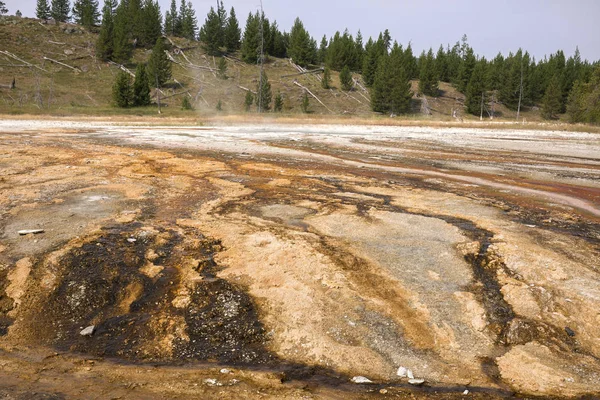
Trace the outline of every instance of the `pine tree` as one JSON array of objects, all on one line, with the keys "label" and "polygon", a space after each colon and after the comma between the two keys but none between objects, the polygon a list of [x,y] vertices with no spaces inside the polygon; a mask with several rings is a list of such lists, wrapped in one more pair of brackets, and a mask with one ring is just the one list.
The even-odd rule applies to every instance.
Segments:
[{"label": "pine tree", "polygon": [[363,38],[361,31],[359,30],[356,37],[355,42],[355,57],[353,69],[355,71],[360,71],[362,68],[364,55],[364,51]]},{"label": "pine tree", "polygon": [[436,73],[438,77],[439,81],[447,82],[449,81],[448,74],[448,68],[446,54],[442,45],[441,44],[435,58],[435,65]]},{"label": "pine tree", "polygon": [[600,124],[600,64],[596,63],[596,66],[590,78],[590,81],[587,88],[588,93],[586,97],[586,114],[585,118],[586,122],[594,124]]},{"label": "pine tree", "polygon": [[203,43],[203,47],[209,55],[219,55],[220,51],[219,49],[222,32],[221,21],[218,15],[215,11],[213,7],[211,7],[204,24],[200,30],[199,35],[199,40]]},{"label": "pine tree", "polygon": [[422,94],[435,97],[439,96],[439,85],[438,76],[432,49],[430,48],[426,56],[423,57],[423,61],[419,66],[420,71],[419,80],[419,90]]},{"label": "pine tree", "polygon": [[142,46],[147,47],[153,46],[156,42],[158,38],[162,36],[162,15],[158,1],[148,0],[144,0],[141,14],[142,16],[142,23],[141,36],[138,43]]},{"label": "pine tree", "polygon": [[225,29],[225,46],[228,52],[234,52],[240,49],[241,45],[241,32],[234,8],[232,6],[230,13]]},{"label": "pine tree", "polygon": [[299,18],[296,18],[293,26],[290,32],[290,43],[288,51],[289,56],[292,58],[293,62],[301,66],[305,67],[314,62],[316,55],[316,47],[313,53],[313,44],[311,43],[311,39],[302,22]]},{"label": "pine tree", "polygon": [[258,13],[255,14],[249,13],[246,24],[241,48],[242,58],[246,63],[254,64],[258,61],[261,41],[260,40],[260,17]]},{"label": "pine tree", "polygon": [[320,44],[317,54],[317,62],[321,64],[325,62],[327,53],[328,43],[326,36],[327,35],[323,35]]},{"label": "pine tree", "polygon": [[377,112],[397,114],[398,113],[407,113],[410,109],[410,103],[412,95],[410,88],[410,82],[402,64],[401,57],[395,54],[390,55],[385,55],[380,58],[371,92],[371,106],[373,111]]},{"label": "pine tree", "polygon": [[177,27],[179,16],[177,12],[176,0],[171,0],[170,10],[166,12],[165,19],[165,35],[175,36],[178,34]]},{"label": "pine tree", "polygon": [[482,103],[486,103],[486,98],[485,94],[486,90],[486,64],[484,60],[477,63],[471,75],[471,78],[467,86],[465,96],[466,94],[465,104],[467,108],[467,112],[476,115],[480,115]]},{"label": "pine tree", "polygon": [[130,42],[130,34],[128,10],[128,4],[122,1],[117,8],[114,17],[112,56],[112,61],[119,63],[126,63],[131,57],[133,48]]},{"label": "pine tree", "polygon": [[339,75],[340,83],[342,90],[349,91],[352,89],[353,85],[352,75],[348,66],[344,66],[341,71]]},{"label": "pine tree", "polygon": [[331,80],[330,71],[329,67],[325,67],[322,80],[321,81],[321,85],[323,89],[329,89]]},{"label": "pine tree", "polygon": [[189,100],[188,96],[183,96],[181,108],[183,109],[181,110],[193,110],[193,107],[190,101]]},{"label": "pine tree", "polygon": [[402,57],[402,63],[405,72],[409,79],[413,79],[418,78],[419,74],[419,70],[417,64],[417,60],[413,53],[411,44],[409,43]]},{"label": "pine tree", "polygon": [[[256,104],[260,112],[265,112],[270,110],[270,106],[272,98],[271,85],[268,79],[267,75],[264,71],[261,73],[262,77],[259,81],[257,87],[257,95]],[[260,85],[262,80],[262,86]]]},{"label": "pine tree", "polygon": [[274,111],[277,112],[281,112],[283,108],[283,98],[281,94],[282,93],[278,93],[275,98],[274,105]]},{"label": "pine tree", "polygon": [[73,18],[76,23],[83,26],[88,29],[92,28],[100,22],[99,20],[100,14],[98,10],[98,0],[75,0],[72,11]]},{"label": "pine tree", "polygon": [[51,17],[50,8],[49,3],[48,5],[48,0],[37,0],[36,13],[36,17],[39,19],[43,20],[47,20]]},{"label": "pine tree", "polygon": [[458,76],[456,82],[456,87],[459,92],[464,93],[466,92],[466,89],[469,82],[474,69],[477,63],[477,61],[472,48],[470,47],[466,47],[464,59],[459,68],[458,72]]},{"label": "pine tree", "polygon": [[105,0],[103,8],[103,13],[102,22],[98,39],[96,43],[96,56],[105,61],[111,59],[112,60],[114,44],[113,46],[114,17],[113,12],[115,5],[114,0]]},{"label": "pine tree", "polygon": [[554,75],[550,81],[545,93],[543,100],[542,107],[542,117],[546,119],[556,119],[559,112],[560,112],[561,106],[562,90],[561,92],[560,80],[558,75]]},{"label": "pine tree", "polygon": [[219,47],[225,47],[225,31],[227,23],[228,18],[227,17],[227,12],[224,6],[222,1],[217,1],[217,10],[216,10],[218,18],[219,24],[219,33],[217,42]]},{"label": "pine tree", "polygon": [[162,36],[156,42],[148,62],[147,69],[149,77],[150,85],[154,87],[158,85],[160,87],[164,85],[171,77],[171,64],[165,53],[166,48]]},{"label": "pine tree", "polygon": [[228,78],[227,75],[227,62],[224,57],[220,58],[219,62],[217,66],[217,76],[221,79],[225,80]]},{"label": "pine tree", "polygon": [[8,9],[6,7],[4,2],[0,0],[0,15],[3,15],[8,13]]},{"label": "pine tree", "polygon": [[193,7],[191,2],[189,0],[186,5],[185,0],[182,0],[182,5],[180,9],[181,32],[180,33],[181,36],[190,40],[196,40],[196,33],[198,29],[197,25],[197,21]]},{"label": "pine tree", "polygon": [[301,105],[301,109],[303,113],[309,113],[309,108],[310,104],[308,96],[306,92],[305,92],[303,97]]},{"label": "pine tree", "polygon": [[127,73],[123,71],[119,71],[119,72],[113,86],[112,94],[113,96],[113,102],[116,107],[126,108],[132,105],[132,97],[133,97],[130,77]]},{"label": "pine tree", "polygon": [[587,94],[586,91],[586,85],[582,84],[578,79],[574,84],[568,98],[567,111],[571,123],[579,123],[585,121],[586,101]]},{"label": "pine tree", "polygon": [[70,17],[69,15],[70,11],[70,7],[69,0],[52,0],[51,7],[51,16],[57,24],[60,22],[65,22],[69,21]]},{"label": "pine tree", "polygon": [[133,41],[134,46],[138,44],[143,45],[143,30],[144,28],[142,0],[121,0],[121,3],[126,2],[126,7],[127,21],[126,28],[130,37]]},{"label": "pine tree", "polygon": [[244,107],[245,105],[245,110],[246,112],[250,111],[250,107],[251,107],[254,101],[254,97],[252,93],[249,91],[247,91],[245,96]]},{"label": "pine tree", "polygon": [[286,35],[288,34],[283,34],[278,28],[276,20],[271,26],[271,39],[273,43],[272,48],[273,46],[271,55],[276,57],[283,58],[287,57],[287,47],[286,40],[287,42]]},{"label": "pine tree", "polygon": [[148,76],[146,72],[146,68],[145,64],[138,64],[136,71],[135,78],[133,86],[133,106],[145,106],[150,105],[150,85]]},{"label": "pine tree", "polygon": [[523,54],[520,48],[516,54],[511,53],[504,63],[505,67],[501,86],[499,92],[499,99],[506,107],[512,110],[517,110],[518,106],[521,89],[521,85],[522,77],[525,77]]}]

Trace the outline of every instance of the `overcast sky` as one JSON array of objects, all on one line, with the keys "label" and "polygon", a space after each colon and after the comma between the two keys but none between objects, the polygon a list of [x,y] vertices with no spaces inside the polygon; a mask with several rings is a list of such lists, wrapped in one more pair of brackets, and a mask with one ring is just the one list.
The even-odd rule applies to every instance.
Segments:
[{"label": "overcast sky", "polygon": [[[499,51],[505,54],[521,47],[539,59],[562,48],[569,57],[578,45],[583,58],[590,60],[600,60],[600,0],[429,0],[425,1],[395,0],[318,0],[284,1],[263,0],[264,11],[270,20],[277,20],[281,30],[289,30],[295,18],[300,17],[311,35],[319,42],[323,34],[330,36],[337,30],[343,31],[346,27],[354,35],[360,29],[366,41],[369,36],[377,36],[381,30],[389,29],[393,38],[404,45],[410,41],[416,54],[432,46],[436,51],[440,44],[453,44],[466,34],[476,53],[492,59]],[[261,0],[223,0],[227,10],[234,6],[243,30],[248,12],[258,10]],[[36,0],[3,0],[12,15],[19,7],[24,16],[34,17]],[[216,1],[191,0],[201,26],[209,9]],[[171,0],[159,0],[163,14],[169,6]]]}]

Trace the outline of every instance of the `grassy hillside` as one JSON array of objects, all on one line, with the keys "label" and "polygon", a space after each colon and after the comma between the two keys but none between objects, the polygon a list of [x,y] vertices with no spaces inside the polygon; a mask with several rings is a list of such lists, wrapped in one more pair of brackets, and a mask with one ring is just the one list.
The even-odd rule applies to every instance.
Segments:
[{"label": "grassy hillside", "polygon": [[[36,19],[5,17],[0,19],[0,51],[6,51],[35,66],[31,67],[7,55],[0,54],[0,113],[17,114],[92,115],[143,115],[156,114],[156,107],[120,109],[111,106],[111,92],[114,79],[119,70],[117,66],[95,59],[94,48],[97,35],[72,24],[44,24]],[[182,64],[173,64],[173,79],[162,92],[163,115],[175,117],[196,115],[243,114],[245,91],[239,87],[256,90],[259,68],[255,65],[249,65],[232,59],[228,60],[228,80],[219,79],[212,71],[182,66],[188,64],[184,56],[173,51],[173,58]],[[298,72],[288,60],[271,58],[264,68],[272,85],[273,98],[278,92],[284,96],[284,114],[300,114],[303,91],[294,81],[306,87],[323,102],[325,106],[310,98],[310,112],[317,115],[355,116],[367,119],[376,115],[370,110],[369,93],[359,88],[349,93],[340,90],[338,74],[332,71],[333,89],[323,89],[317,76],[309,75],[287,76]],[[438,98],[427,98],[432,116],[421,113],[421,98],[413,97],[413,114],[407,118],[421,119],[452,120],[452,110],[458,110],[460,118],[479,119],[473,116],[466,116],[462,109],[464,97],[449,84],[441,83],[440,87],[442,95]],[[194,66],[215,67],[219,60],[206,55],[198,43],[178,38],[172,38],[173,43],[184,51],[185,56]],[[134,72],[137,63],[147,61],[151,50],[137,49],[131,63],[125,66]],[[191,97],[195,111],[183,111],[180,106],[183,95]],[[498,115],[503,119],[515,120],[515,113],[497,105]],[[527,111],[523,115],[528,121],[540,120],[539,112]],[[47,59],[47,57],[78,69],[78,72]],[[223,110],[218,114],[215,106],[220,99]],[[14,77],[16,89],[8,88]],[[417,82],[413,82],[413,90],[416,94]]]}]

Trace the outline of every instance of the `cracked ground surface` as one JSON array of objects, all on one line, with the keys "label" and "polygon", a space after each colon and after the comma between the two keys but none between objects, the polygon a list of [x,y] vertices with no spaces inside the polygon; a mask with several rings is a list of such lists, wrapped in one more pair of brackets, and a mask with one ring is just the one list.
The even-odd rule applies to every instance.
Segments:
[{"label": "cracked ground surface", "polygon": [[[349,126],[266,126],[182,127],[0,120],[0,394],[7,398],[383,398],[463,398],[464,389],[474,398],[541,397],[594,397],[600,393],[600,136],[587,133]],[[413,387],[395,373],[401,365],[426,382]],[[360,385],[349,382],[353,376],[364,376],[375,383]],[[21,229],[43,229],[45,233],[19,236]],[[93,336],[82,336],[79,331],[94,325]]]}]

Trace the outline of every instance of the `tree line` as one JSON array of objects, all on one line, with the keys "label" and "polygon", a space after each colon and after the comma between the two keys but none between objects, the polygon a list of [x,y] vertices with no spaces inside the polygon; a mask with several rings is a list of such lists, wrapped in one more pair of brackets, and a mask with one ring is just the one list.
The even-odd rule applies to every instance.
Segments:
[{"label": "tree line", "polygon": [[360,30],[355,37],[346,30],[342,33],[338,31],[330,38],[323,36],[319,44],[308,32],[300,19],[296,18],[289,32],[281,31],[276,21],[271,22],[265,15],[258,12],[248,14],[243,31],[233,7],[228,12],[222,1],[217,1],[216,7],[211,7],[200,28],[191,1],[181,0],[179,5],[173,0],[163,19],[157,0],[106,0],[100,14],[97,0],[75,0],[71,10],[68,0],[37,0],[37,18],[68,21],[72,18],[75,22],[91,29],[100,25],[97,53],[100,58],[121,63],[129,61],[135,47],[152,47],[162,35],[175,36],[200,41],[209,55],[220,55],[239,51],[243,60],[248,63],[257,63],[261,57],[288,57],[302,67],[324,65],[326,73],[324,87],[329,87],[329,70],[339,71],[342,90],[352,90],[354,86],[353,74],[360,75],[366,87],[370,87],[373,111],[385,113],[407,113],[411,108],[410,80],[419,79],[418,92],[420,96],[436,97],[440,95],[439,82],[448,82],[465,95],[465,111],[475,115],[494,116],[496,104],[500,103],[514,111],[540,106],[543,118],[552,119],[567,111],[572,122],[594,122],[598,120],[597,89],[599,62],[591,63],[582,59],[578,49],[567,59],[562,49],[539,61],[521,49],[506,56],[499,54],[491,60],[478,56],[468,42],[466,35],[452,46],[440,46],[436,52],[431,48],[416,57],[409,42],[405,47],[393,41],[388,30],[381,32],[377,38],[370,38],[364,43]]}]

